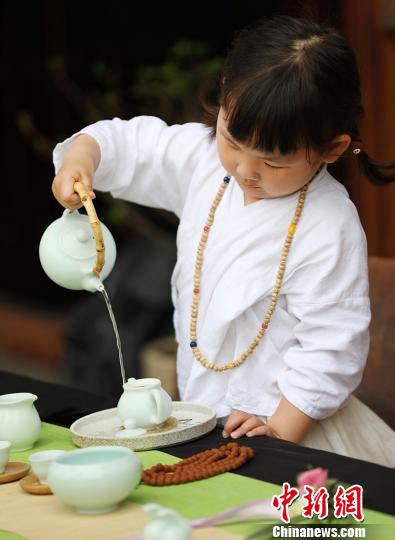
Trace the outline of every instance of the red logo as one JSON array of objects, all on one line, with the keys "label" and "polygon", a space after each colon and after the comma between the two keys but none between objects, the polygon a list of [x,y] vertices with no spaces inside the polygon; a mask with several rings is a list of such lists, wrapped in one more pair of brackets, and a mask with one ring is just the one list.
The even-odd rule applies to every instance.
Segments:
[{"label": "red logo", "polygon": [[353,485],[346,489],[339,485],[334,496],[334,516],[337,518],[342,518],[351,515],[358,521],[362,521],[364,519],[362,499],[363,497],[363,488],[359,485]]},{"label": "red logo", "polygon": [[315,513],[319,519],[325,519],[328,515],[328,503],[329,495],[328,491],[326,487],[320,487],[316,492],[311,486],[305,485],[304,487],[303,498],[306,502],[302,508],[302,515],[308,518],[312,518]]},{"label": "red logo", "polygon": [[[356,521],[364,521],[363,506],[363,490],[362,486],[356,484],[349,487],[347,489],[339,485],[333,497],[334,517],[339,519],[349,516],[353,516]],[[322,486],[316,490],[305,483],[303,487],[302,498],[304,503],[301,507],[302,516],[308,518],[313,518],[315,514],[321,521],[329,516],[329,493],[327,488]],[[281,520],[286,523],[290,523],[289,508],[292,504],[300,495],[299,489],[290,486],[289,482],[284,482],[281,494],[273,496],[272,501],[272,507],[278,510],[281,509]]]},{"label": "red logo", "polygon": [[289,482],[283,483],[283,488],[282,493],[278,496],[273,496],[272,501],[272,506],[276,509],[281,509],[281,518],[283,522],[288,523],[290,522],[289,512],[288,508],[292,503],[295,499],[299,497],[299,491],[297,488],[291,487]]}]

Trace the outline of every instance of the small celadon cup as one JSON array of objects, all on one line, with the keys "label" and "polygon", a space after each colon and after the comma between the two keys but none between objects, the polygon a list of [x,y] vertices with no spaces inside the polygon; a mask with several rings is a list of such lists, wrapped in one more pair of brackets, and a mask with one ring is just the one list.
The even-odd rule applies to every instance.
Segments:
[{"label": "small celadon cup", "polygon": [[6,467],[9,460],[9,455],[11,444],[11,442],[2,440],[1,442],[0,440],[0,474],[4,473]]},{"label": "small celadon cup", "polygon": [[47,480],[51,491],[66,503],[74,507],[78,512],[86,514],[98,514],[114,510],[120,502],[124,500],[140,482],[142,470],[142,465],[140,460],[132,450],[126,447],[118,446],[94,446],[66,452],[50,465]]},{"label": "small celadon cup", "polygon": [[47,483],[47,478],[49,467],[53,461],[55,461],[57,458],[66,453],[66,451],[62,450],[52,450],[41,451],[29,455],[29,462],[31,466],[31,469],[35,476],[37,477],[41,484],[46,485]]}]

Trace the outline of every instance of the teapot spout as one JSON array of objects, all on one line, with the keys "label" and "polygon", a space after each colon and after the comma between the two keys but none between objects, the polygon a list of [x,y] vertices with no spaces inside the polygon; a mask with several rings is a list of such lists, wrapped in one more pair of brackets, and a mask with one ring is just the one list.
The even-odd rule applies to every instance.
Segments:
[{"label": "teapot spout", "polygon": [[101,280],[96,275],[91,272],[83,278],[82,282],[83,288],[84,289],[88,291],[93,293],[98,291],[101,292],[104,290],[104,286]]}]

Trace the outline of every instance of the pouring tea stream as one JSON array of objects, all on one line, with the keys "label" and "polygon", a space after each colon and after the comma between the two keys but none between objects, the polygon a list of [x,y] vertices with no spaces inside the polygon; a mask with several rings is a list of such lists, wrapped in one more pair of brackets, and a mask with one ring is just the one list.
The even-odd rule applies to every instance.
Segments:
[{"label": "pouring tea stream", "polygon": [[111,273],[116,257],[116,247],[114,239],[108,228],[99,221],[93,204],[83,184],[77,181],[74,185],[74,189],[79,195],[88,215],[80,214],[78,210],[72,211],[66,209],[61,217],[49,225],[42,236],[39,248],[39,256],[41,264],[48,277],[60,286],[73,290],[86,290],[90,292],[100,291],[106,303],[116,338],[118,350],[120,367],[123,385],[126,381],[120,339],[111,304],[102,281]]}]

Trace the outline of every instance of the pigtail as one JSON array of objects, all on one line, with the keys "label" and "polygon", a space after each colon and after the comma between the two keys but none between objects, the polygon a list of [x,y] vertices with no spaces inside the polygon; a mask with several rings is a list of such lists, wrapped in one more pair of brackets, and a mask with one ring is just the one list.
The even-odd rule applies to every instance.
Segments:
[{"label": "pigtail", "polygon": [[[357,122],[356,121],[349,132],[353,142],[351,148],[354,147],[352,151],[356,158],[357,156],[359,169],[371,182],[377,185],[387,185],[394,181],[395,181],[395,162],[379,162],[374,160],[366,153],[362,147],[362,138],[359,133]],[[358,112],[360,118],[363,114],[363,110],[361,105]]]},{"label": "pigtail", "polygon": [[357,155],[359,168],[364,175],[373,183],[379,185],[387,185],[394,181],[395,181],[395,162],[378,162],[372,159],[364,150],[360,149],[360,152],[353,152]]}]

